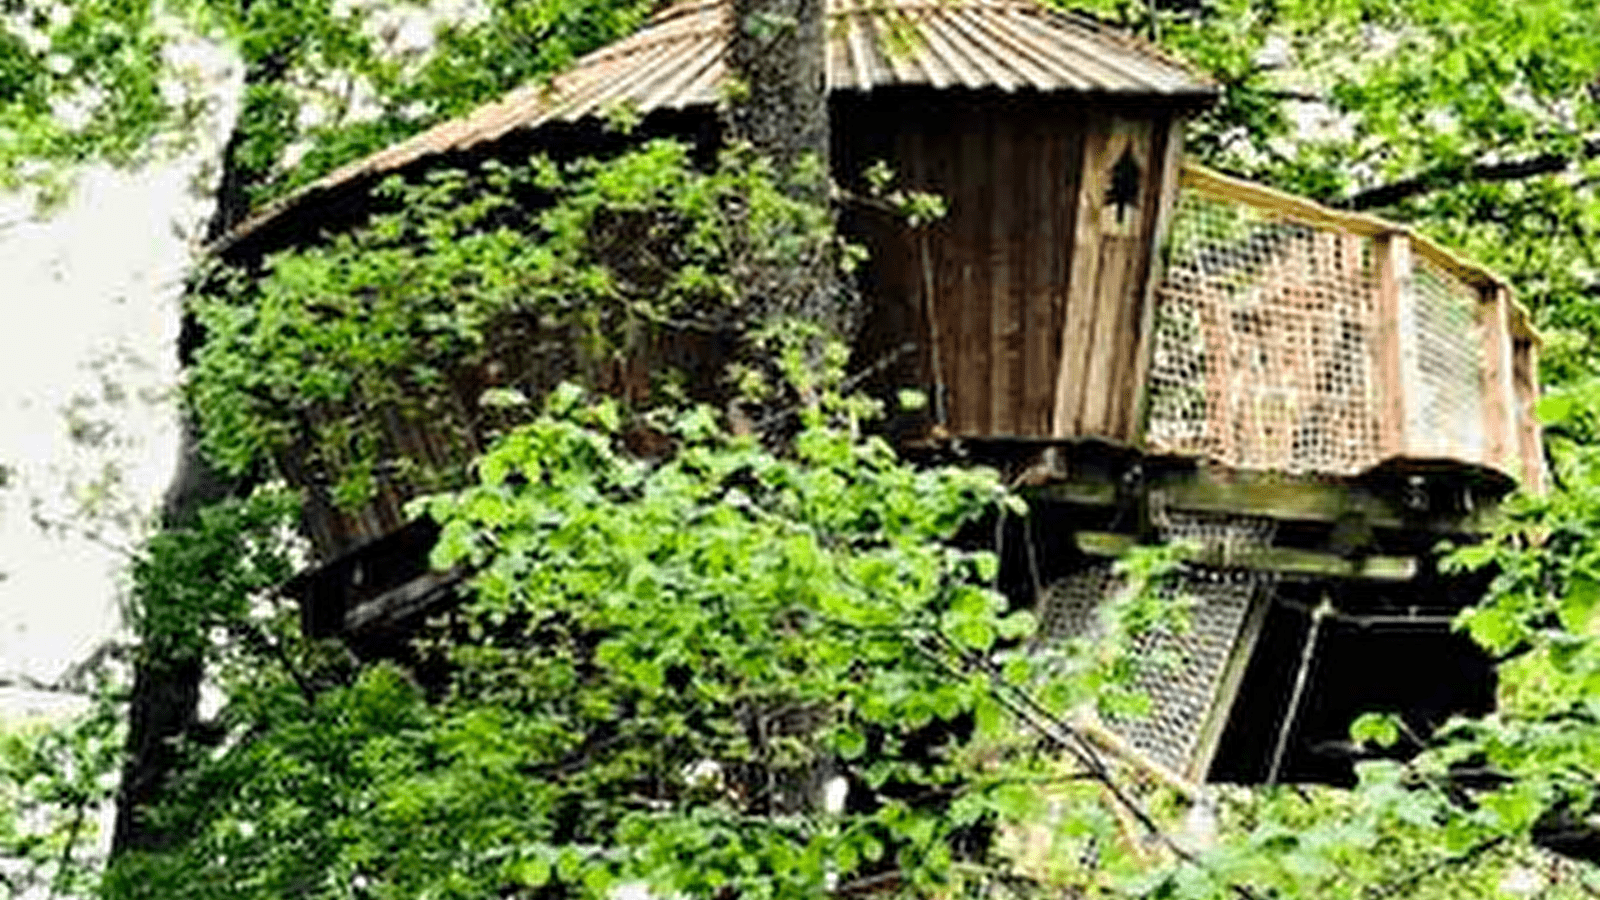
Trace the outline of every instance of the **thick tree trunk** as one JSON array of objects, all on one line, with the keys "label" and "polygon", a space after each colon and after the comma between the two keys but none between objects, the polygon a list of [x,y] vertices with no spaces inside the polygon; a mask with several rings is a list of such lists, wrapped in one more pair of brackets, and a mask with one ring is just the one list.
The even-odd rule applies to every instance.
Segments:
[{"label": "thick tree trunk", "polygon": [[[731,137],[748,141],[787,172],[809,153],[820,163],[825,191],[829,151],[829,131],[825,60],[825,0],[733,0],[734,20],[728,62],[736,83],[734,101],[726,113]],[[825,192],[815,198],[825,202]]]},{"label": "thick tree trunk", "polygon": [[[156,658],[142,654],[136,657],[134,683],[130,700],[129,727],[112,840],[112,855],[161,847],[166,838],[142,818],[142,811],[156,801],[178,759],[176,743],[196,730],[199,694],[204,668],[200,658]],[[163,497],[159,524],[164,530],[193,526],[202,508],[242,489],[237,479],[227,478],[207,464],[200,450],[197,426],[186,414],[181,424],[179,454],[174,475]],[[221,237],[248,214],[246,175],[236,160],[243,136],[237,123],[224,149],[215,207],[204,232],[207,244]],[[177,349],[181,366],[188,367],[202,337],[193,317],[184,312]],[[150,635],[138,635],[148,650]]]},{"label": "thick tree trunk", "polygon": [[[139,812],[157,800],[169,774],[178,761],[176,742],[193,732],[198,722],[198,703],[204,663],[197,657],[174,658],[140,654],[136,658],[134,683],[130,699],[129,727],[112,840],[112,855],[134,850],[159,848],[164,837],[143,821]],[[206,464],[200,452],[192,421],[182,422],[178,465],[163,499],[160,521],[163,530],[193,526],[201,509],[239,490],[238,481],[224,477]],[[146,651],[150,650],[150,635],[139,635]]]},{"label": "thick tree trunk", "polygon": [[[733,23],[727,63],[734,80],[724,118],[728,135],[735,142],[745,142],[774,162],[792,197],[823,205],[831,203],[830,135],[829,108],[825,69],[827,0],[733,0]],[[861,299],[841,274],[834,246],[819,246],[798,260],[764,261],[739,274],[749,302],[744,306],[758,317],[769,315],[791,316],[824,324],[832,334],[848,340],[861,320]]]}]

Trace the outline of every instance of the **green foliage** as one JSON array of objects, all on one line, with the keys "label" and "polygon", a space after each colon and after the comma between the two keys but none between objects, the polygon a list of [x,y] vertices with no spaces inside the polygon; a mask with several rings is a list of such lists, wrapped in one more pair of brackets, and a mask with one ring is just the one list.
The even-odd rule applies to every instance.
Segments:
[{"label": "green foliage", "polygon": [[[239,48],[243,61],[262,75],[248,85],[237,133],[240,140],[235,161],[247,183],[252,204],[257,205],[443,119],[461,115],[517,86],[548,78],[580,54],[621,36],[638,24],[649,5],[635,0],[542,0],[536,3],[493,0],[476,11],[420,0],[362,6],[318,0],[257,0],[241,5],[189,0],[190,10]],[[425,42],[393,46],[391,35],[418,26],[431,32]]]},{"label": "green foliage", "polygon": [[[951,546],[955,533],[1009,499],[988,470],[908,467],[880,440],[852,436],[853,404],[824,388],[787,454],[724,432],[712,410],[689,406],[668,426],[677,451],[658,463],[639,462],[621,450],[616,406],[566,386],[552,393],[541,416],[509,432],[478,460],[474,486],[422,502],[443,528],[433,563],[472,571],[470,604],[437,623],[416,645],[424,670],[442,673],[426,692],[389,664],[351,669],[281,619],[261,624],[269,638],[215,656],[228,699],[218,721],[227,736],[217,749],[196,747],[180,784],[154,814],[180,840],[168,850],[123,858],[107,880],[110,897],[386,897],[605,896],[614,885],[642,884],[659,894],[813,897],[858,878],[893,870],[909,891],[926,894],[1008,875],[1015,866],[991,847],[995,831],[1039,816],[1045,791],[1095,776],[1063,767],[1014,717],[1024,707],[1052,721],[1109,686],[1103,651],[1040,656],[1026,646],[1035,622],[984,585],[996,574],[993,555]],[[1092,793],[1059,817],[1059,831],[1096,843],[1112,871],[1130,869],[1116,819]],[[1161,618],[1136,571],[1121,627]],[[825,780],[838,777],[850,786],[843,808],[822,806]],[[1168,568],[1157,553],[1136,564],[1153,579]]]},{"label": "green foliage", "polygon": [[[1561,491],[1515,501],[1494,540],[1455,552],[1456,565],[1495,567],[1494,590],[1461,626],[1504,658],[1498,713],[1455,725],[1412,763],[1367,763],[1356,790],[1224,794],[1215,846],[1152,854],[1120,824],[1130,807],[1107,796],[1136,777],[1076,767],[1060,742],[1018,744],[1018,716],[1047,732],[1068,709],[1137,714],[1132,638],[1148,627],[1182,628],[1182,605],[1163,600],[1161,553],[1142,554],[1099,642],[1023,653],[1033,623],[986,588],[997,561],[943,542],[1003,496],[986,473],[911,469],[853,431],[864,406],[837,399],[838,366],[819,365],[815,326],[761,322],[787,288],[748,281],[836,250],[824,211],[796,204],[748,155],[697,173],[682,148],[658,144],[609,162],[448,173],[387,189],[394,208],[360,231],[273,258],[261,279],[219,273],[195,307],[210,332],[190,392],[212,456],[237,472],[295,458],[352,505],[386,484],[407,493],[477,484],[429,504],[446,526],[436,561],[474,568],[474,600],[419,649],[443,674],[431,695],[391,665],[353,667],[336,649],[303,643],[289,614],[265,601],[293,560],[281,531],[293,504],[272,494],[225,506],[150,545],[135,571],[134,616],[148,659],[204,659],[226,692],[219,746],[194,745],[184,779],[155,812],[181,839],[165,851],[122,860],[105,889],[112,897],[598,896],[619,883],[693,895],[807,896],[881,867],[899,870],[910,892],[947,894],[1016,870],[990,840],[995,823],[1040,821],[1047,799],[1059,808],[1047,863],[1027,876],[1096,895],[1280,897],[1488,896],[1537,863],[1530,836],[1553,808],[1581,818],[1595,809],[1600,498],[1594,453],[1595,257],[1596,8],[1590,0],[1114,3],[1097,10],[1145,28],[1219,80],[1224,100],[1188,137],[1206,161],[1331,201],[1378,205],[1509,274],[1548,330],[1545,377],[1567,385],[1539,408],[1555,431]],[[59,161],[135,160],[197,120],[196,93],[174,92],[160,52],[179,34],[158,9],[235,48],[250,75],[233,162],[258,201],[555,67],[637,23],[642,4],[491,2],[483,19],[443,21],[432,53],[395,53],[374,35],[375,7],[307,0],[49,5],[28,1],[0,27],[0,184],[39,182]],[[707,409],[683,405],[642,418],[673,442],[669,458],[645,465],[618,449],[626,410],[565,389],[535,402],[563,377],[598,385],[663,332],[736,329],[777,363],[734,368],[739,388],[770,399],[786,379],[804,421],[791,453],[726,434]],[[84,792],[35,777],[67,747],[47,740],[0,745],[19,773],[17,802],[71,811]],[[70,815],[0,848],[33,864],[56,859]],[[430,427],[450,446],[425,458],[400,454],[383,419]],[[851,802],[838,814],[817,811],[813,773],[847,776]],[[943,214],[937,197],[886,196],[918,226]],[[1397,721],[1370,715],[1352,725],[1356,741],[1394,743]],[[1592,892],[1593,872],[1573,866],[1544,895]],[[1493,774],[1489,786],[1463,793],[1461,770]],[[1501,163],[1528,160],[1529,176],[1502,177]],[[84,102],[91,116],[60,116],[64,99]]]},{"label": "green foliage", "polygon": [[[578,55],[628,32],[649,8],[636,0],[491,2],[475,13],[458,4],[434,4],[424,0],[363,4],[310,0],[18,0],[0,8],[0,189],[29,187],[57,194],[73,166],[94,160],[134,166],[189,146],[227,86],[193,64],[196,45],[219,47],[243,64],[246,82],[228,165],[251,201],[257,204],[435,122],[464,112],[526,82],[548,77]],[[394,40],[420,27],[428,40]]]},{"label": "green foliage", "polygon": [[103,862],[98,853],[98,819],[113,797],[120,765],[125,713],[121,695],[103,672],[96,697],[87,710],[55,720],[8,722],[0,727],[0,890],[6,898],[48,896],[85,896],[97,886]]},{"label": "green foliage", "polygon": [[[370,499],[382,477],[408,494],[462,483],[462,468],[482,442],[527,413],[517,409],[517,396],[537,398],[563,377],[599,383],[651,349],[654,336],[666,333],[737,334],[742,323],[765,312],[749,285],[751,270],[796,268],[835,247],[826,210],[790,198],[767,166],[745,151],[730,151],[710,173],[693,169],[685,145],[658,141],[605,162],[583,161],[559,167],[541,158],[519,168],[489,164],[475,173],[437,170],[415,185],[391,179],[382,190],[396,208],[350,234],[275,255],[257,278],[229,272],[212,281],[220,287],[190,301],[208,336],[194,366],[189,392],[211,458],[236,473],[293,451],[296,465],[327,476],[339,501],[351,506]],[[423,458],[414,445],[396,446],[395,428],[422,424],[452,451]]]},{"label": "green foliage", "polygon": [[248,627],[260,603],[296,570],[298,541],[292,530],[299,507],[298,496],[280,489],[264,489],[243,500],[230,500],[204,508],[194,526],[164,530],[151,537],[131,565],[132,588],[127,616],[142,641],[139,651],[146,663],[160,665],[202,659],[226,645],[230,631]]}]

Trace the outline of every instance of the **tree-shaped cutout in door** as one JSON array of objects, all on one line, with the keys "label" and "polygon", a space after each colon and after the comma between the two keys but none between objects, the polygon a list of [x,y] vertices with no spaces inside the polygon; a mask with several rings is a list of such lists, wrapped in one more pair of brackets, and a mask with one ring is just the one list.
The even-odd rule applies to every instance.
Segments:
[{"label": "tree-shaped cutout in door", "polygon": [[1143,172],[1134,155],[1131,145],[1127,145],[1111,170],[1105,194],[1105,204],[1115,209],[1115,221],[1118,226],[1127,225],[1130,215],[1137,211]]}]

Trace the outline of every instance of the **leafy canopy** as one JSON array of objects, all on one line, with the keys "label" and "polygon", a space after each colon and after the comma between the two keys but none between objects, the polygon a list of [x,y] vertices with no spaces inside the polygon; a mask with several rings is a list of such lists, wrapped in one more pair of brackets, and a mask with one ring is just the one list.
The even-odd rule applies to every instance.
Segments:
[{"label": "leafy canopy", "polygon": [[[407,495],[462,483],[462,471],[486,438],[527,417],[531,403],[565,377],[600,385],[674,335],[738,336],[762,311],[747,286],[751,270],[785,268],[839,250],[825,210],[792,198],[771,169],[746,149],[728,151],[711,172],[694,168],[687,145],[659,140],[611,159],[557,165],[540,157],[521,167],[489,163],[476,172],[437,170],[415,185],[392,178],[381,191],[395,208],[324,244],[283,251],[267,261],[262,272],[224,271],[189,304],[208,335],[193,366],[189,393],[210,459],[236,473],[294,452],[296,464],[329,480],[335,500],[350,508],[370,500],[382,483]],[[397,423],[426,430],[449,450],[428,455],[396,442]],[[739,375],[741,389],[761,396],[773,391],[758,368]]]}]

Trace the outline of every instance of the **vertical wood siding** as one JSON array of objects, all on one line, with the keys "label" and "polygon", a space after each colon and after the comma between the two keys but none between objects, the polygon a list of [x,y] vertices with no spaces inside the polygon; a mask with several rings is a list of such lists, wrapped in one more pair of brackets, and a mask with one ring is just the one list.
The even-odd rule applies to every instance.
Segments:
[{"label": "vertical wood siding", "polygon": [[[948,413],[942,431],[964,437],[1096,437],[1129,442],[1137,439],[1143,328],[1154,233],[1172,182],[1166,171],[1176,157],[1167,153],[1170,110],[990,99],[947,100],[903,109],[865,105],[856,113],[886,133],[881,139],[858,135],[844,165],[867,164],[874,152],[888,158],[906,188],[937,193],[947,201],[950,214],[919,236],[880,211],[861,211],[855,228],[873,256],[867,283],[877,305],[858,349],[858,368],[888,356],[909,334],[919,347],[914,359],[889,368],[885,386],[921,388],[933,395],[943,385]],[[1112,203],[1113,179],[1125,153],[1138,171],[1137,191],[1130,204]]]}]

